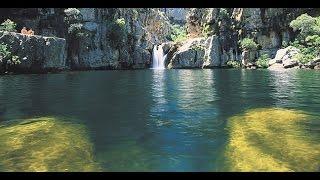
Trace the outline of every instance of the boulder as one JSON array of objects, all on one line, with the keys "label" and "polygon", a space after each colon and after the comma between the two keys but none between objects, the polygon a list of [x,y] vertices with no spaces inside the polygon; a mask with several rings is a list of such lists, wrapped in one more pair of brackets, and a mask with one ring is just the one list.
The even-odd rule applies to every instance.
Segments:
[{"label": "boulder", "polygon": [[300,50],[292,46],[288,46],[287,48],[281,49],[278,50],[274,59],[272,59],[276,61],[276,63],[282,63],[284,61],[289,60],[287,59],[291,59],[297,54],[299,54]]},{"label": "boulder", "polygon": [[276,63],[277,63],[276,59],[271,59],[271,61],[270,59],[268,63],[269,65],[270,66],[271,66]]},{"label": "boulder", "polygon": [[35,35],[30,36],[12,32],[0,31],[0,42],[8,45],[13,48],[10,49],[13,55],[19,56],[21,64],[17,65],[17,71],[30,72],[44,72],[54,70],[54,71],[58,70],[62,70],[67,68],[66,63],[66,50],[65,48],[66,44],[66,40],[62,38],[52,37],[47,37]]},{"label": "boulder", "polygon": [[166,43],[162,43],[162,47],[164,54],[167,54],[173,45],[175,43],[171,42],[164,42]]},{"label": "boulder", "polygon": [[270,70],[275,71],[281,71],[285,69],[282,64],[278,63],[275,63],[267,68]]},{"label": "boulder", "polygon": [[314,67],[314,69],[320,70],[320,62],[318,62]]},{"label": "boulder", "polygon": [[[294,58],[295,55],[301,52],[296,48],[292,46],[288,46],[288,47],[283,49],[279,49],[276,54],[275,58],[271,59],[268,63],[270,67],[267,69],[281,69],[279,65],[277,65],[275,64],[279,64],[283,66],[283,68],[291,68],[299,65],[298,61]],[[274,66],[275,65],[277,66]]]},{"label": "boulder", "polygon": [[283,67],[286,68],[291,68],[297,66],[298,66],[298,61],[291,59],[287,59],[287,60],[283,62]]},{"label": "boulder", "polygon": [[[168,68],[201,68],[202,65],[204,61],[205,52],[205,48],[201,45],[204,43],[204,38],[195,38],[193,39],[189,39],[188,41],[184,42],[182,46],[178,48],[177,48],[176,52],[174,52],[171,59],[167,59],[169,60]],[[170,58],[169,55],[168,58]]]}]

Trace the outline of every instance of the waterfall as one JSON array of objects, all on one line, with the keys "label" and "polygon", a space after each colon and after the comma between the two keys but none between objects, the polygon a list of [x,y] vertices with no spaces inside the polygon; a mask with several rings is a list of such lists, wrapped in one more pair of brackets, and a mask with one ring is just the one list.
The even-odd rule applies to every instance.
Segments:
[{"label": "waterfall", "polygon": [[165,60],[167,56],[167,53],[165,56],[163,50],[162,45],[155,45],[153,49],[153,60],[152,69],[165,69]]}]

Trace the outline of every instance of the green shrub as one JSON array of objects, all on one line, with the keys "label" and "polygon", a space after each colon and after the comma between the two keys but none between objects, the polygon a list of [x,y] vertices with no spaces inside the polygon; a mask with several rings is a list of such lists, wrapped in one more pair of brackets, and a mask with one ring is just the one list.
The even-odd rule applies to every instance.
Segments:
[{"label": "green shrub", "polygon": [[83,28],[83,24],[81,23],[82,19],[82,16],[80,12],[81,11],[76,8],[69,8],[64,10],[65,15],[64,19],[66,23],[67,23],[69,27],[68,28],[68,33],[77,37],[79,37],[88,36],[88,35]]},{"label": "green shrub", "polygon": [[20,61],[18,56],[14,55],[12,55],[12,53],[9,49],[8,45],[3,43],[0,43],[0,64],[1,66],[5,65],[5,68],[4,66],[5,71],[9,70],[7,68],[11,66],[11,67],[17,65],[21,63],[21,61]]},{"label": "green shrub", "polygon": [[195,45],[194,45],[190,48],[197,51],[205,51],[205,47],[206,46],[197,44]]},{"label": "green shrub", "polygon": [[312,17],[307,14],[302,14],[294,20],[290,22],[290,27],[292,27],[294,31],[299,31],[298,37],[296,39],[291,45],[299,49],[301,52],[294,57],[301,63],[304,64],[309,62],[315,58],[320,54],[320,17]]},{"label": "green shrub", "polygon": [[300,53],[296,55],[295,56],[295,57],[300,63],[305,64],[311,61],[315,58],[316,58],[318,54],[318,50],[315,49],[318,47],[302,47],[304,48],[300,48]]},{"label": "green shrub", "polygon": [[212,29],[210,25],[208,24],[204,24],[202,29],[202,33],[204,37],[208,37],[208,34],[209,36],[212,31]]},{"label": "green shrub", "polygon": [[81,15],[80,10],[79,10],[76,8],[68,8],[64,10],[65,16],[66,14],[65,18],[65,22],[66,21],[70,23],[73,23],[71,22],[79,20],[81,19]]},{"label": "green shrub", "polygon": [[179,42],[183,41],[187,39],[187,32],[185,27],[183,26],[177,25],[173,25],[171,29],[173,30],[171,30],[171,34],[170,36],[171,40],[175,42]]},{"label": "green shrub", "polygon": [[307,36],[305,39],[306,44],[309,46],[319,47],[320,45],[320,36],[318,35],[310,35],[312,36]]},{"label": "green shrub", "polygon": [[269,66],[269,61],[270,59],[268,54],[262,54],[258,59],[256,62],[256,65],[261,68],[268,68]]},{"label": "green shrub", "polygon": [[125,20],[124,18],[120,18],[116,20],[116,24],[120,26],[121,28],[125,28],[125,23],[126,25]]},{"label": "green shrub", "polygon": [[15,32],[16,32],[16,23],[12,21],[9,19],[7,19],[7,20],[3,22],[0,26],[0,30],[4,31]]},{"label": "green shrub", "polygon": [[82,29],[83,24],[79,23],[72,23],[74,24],[70,24],[70,26],[68,28],[68,33],[80,33]]},{"label": "green shrub", "polygon": [[320,19],[319,17],[315,18],[310,16],[307,14],[302,14],[294,20],[290,22],[290,27],[292,27],[294,31],[295,31],[299,30],[300,40],[304,41],[306,37],[310,35],[320,35]]},{"label": "green shrub", "polygon": [[240,68],[241,67],[241,63],[239,61],[233,60],[229,60],[231,61],[227,61],[227,66],[231,68]]},{"label": "green shrub", "polygon": [[107,29],[108,34],[107,35],[111,43],[111,46],[114,48],[119,48],[124,46],[125,45],[125,41],[127,38],[128,34],[125,27],[125,22],[124,18],[120,18],[114,21],[108,22],[108,31]]},{"label": "green shrub", "polygon": [[258,48],[258,44],[254,42],[254,40],[249,38],[245,38],[240,41],[240,45],[242,49],[251,50],[256,50]]}]

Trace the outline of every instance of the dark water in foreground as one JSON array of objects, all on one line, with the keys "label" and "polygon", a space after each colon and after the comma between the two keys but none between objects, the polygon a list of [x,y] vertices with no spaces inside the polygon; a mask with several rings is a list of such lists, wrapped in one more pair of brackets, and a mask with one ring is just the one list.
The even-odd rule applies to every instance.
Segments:
[{"label": "dark water in foreground", "polygon": [[[294,70],[279,72],[260,70],[207,70],[155,70],[78,72],[41,75],[17,75],[0,77],[0,170],[5,171],[71,170],[65,167],[73,167],[73,171],[91,170],[114,171],[225,171],[234,170],[235,163],[228,163],[228,161],[239,162],[236,155],[250,153],[256,156],[256,148],[245,149],[234,156],[226,157],[227,148],[234,133],[238,131],[229,124],[230,118],[237,116],[246,117],[243,112],[249,112],[248,117],[256,118],[257,125],[243,126],[255,134],[244,141],[262,139],[257,145],[274,168],[285,166],[292,170],[303,171],[319,171],[316,166],[320,167],[318,159],[320,138],[320,71]],[[298,119],[304,119],[303,128],[297,128],[293,125],[262,127],[258,119],[270,118],[267,122],[284,119],[293,120],[300,111],[308,117],[297,116]],[[310,169],[299,168],[297,164],[303,164],[303,160],[296,162],[299,154],[309,161],[315,161],[315,166]],[[20,126],[16,124],[29,119],[52,117],[48,123],[31,123]],[[278,155],[298,153],[290,162],[284,162]],[[263,114],[273,108],[282,108],[278,115]],[[285,149],[269,143],[280,141],[276,137],[283,136],[281,144],[286,144]],[[286,127],[299,138],[285,137]],[[82,164],[94,163],[87,169],[78,169],[74,167]],[[234,146],[247,147],[240,138],[235,140],[240,144]],[[56,124],[65,121],[68,125]],[[303,145],[299,142],[310,142]],[[81,124],[81,128],[73,128]],[[49,144],[51,149],[45,149]],[[300,149],[294,149],[300,144]],[[60,164],[64,160],[65,166]],[[261,170],[275,170],[266,168]],[[250,167],[242,164],[241,167]],[[42,156],[47,159],[42,161]]]}]

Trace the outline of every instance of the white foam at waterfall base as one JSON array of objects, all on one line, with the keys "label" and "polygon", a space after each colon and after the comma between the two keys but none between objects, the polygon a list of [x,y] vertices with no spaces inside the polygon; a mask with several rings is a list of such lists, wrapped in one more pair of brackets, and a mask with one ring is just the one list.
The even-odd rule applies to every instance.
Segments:
[{"label": "white foam at waterfall base", "polygon": [[165,60],[167,56],[167,55],[168,54],[164,55],[162,46],[160,44],[159,46],[155,45],[153,49],[153,58],[152,69],[165,69]]}]

